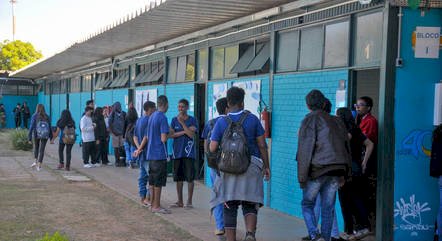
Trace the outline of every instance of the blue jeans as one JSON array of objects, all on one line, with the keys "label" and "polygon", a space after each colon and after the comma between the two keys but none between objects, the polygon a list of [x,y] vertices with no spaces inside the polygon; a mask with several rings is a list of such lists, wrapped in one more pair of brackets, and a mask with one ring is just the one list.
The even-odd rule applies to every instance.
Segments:
[{"label": "blue jeans", "polygon": [[437,224],[438,228],[437,230],[439,238],[439,240],[442,240],[442,176],[440,176],[439,179],[440,198],[440,202],[438,215],[437,218]]},{"label": "blue jeans", "polygon": [[321,234],[323,238],[327,241],[329,241],[331,237],[331,231],[333,226],[333,222],[335,211],[335,207],[336,193],[338,189],[338,177],[334,176],[323,176],[316,179],[308,181],[305,188],[303,189],[302,210],[304,220],[311,238],[316,238],[319,234],[317,226],[318,222],[314,210],[317,197],[319,193],[321,197]]},{"label": "blue jeans", "polygon": [[141,160],[140,163],[140,172],[138,180],[139,192],[140,197],[143,198],[144,198],[151,195],[149,193],[148,181],[149,165],[148,161],[144,160]]},{"label": "blue jeans", "polygon": [[[213,213],[217,230],[224,230],[224,221],[223,204],[219,204],[213,208]],[[215,170],[210,168],[210,177],[212,184],[215,182],[216,178],[219,178]]]},{"label": "blue jeans", "polygon": [[[321,199],[320,194],[318,194],[315,205],[314,210],[315,214],[315,218],[317,222],[319,221],[319,219],[321,212]],[[333,224],[331,233],[331,237],[337,238],[338,236],[339,238],[339,232],[337,220],[336,212],[335,210],[334,215]],[[316,223],[316,227],[317,225],[318,223]]]},{"label": "blue jeans", "polygon": [[124,147],[126,155],[126,164],[129,165],[131,164],[129,163],[134,163],[136,161],[134,157],[133,156],[134,151],[135,153],[136,147],[132,145],[126,141],[124,143]]}]

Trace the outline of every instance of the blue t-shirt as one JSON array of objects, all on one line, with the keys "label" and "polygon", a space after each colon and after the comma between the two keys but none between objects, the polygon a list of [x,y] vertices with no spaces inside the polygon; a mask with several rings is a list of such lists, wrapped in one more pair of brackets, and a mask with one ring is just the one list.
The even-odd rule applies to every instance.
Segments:
[{"label": "blue t-shirt", "polygon": [[[174,158],[178,159],[179,158],[190,158],[195,159],[195,146],[194,139],[184,134],[184,135],[181,136],[173,139],[173,152]],[[179,122],[177,118],[178,117],[174,117],[171,122],[171,127],[175,132],[179,132],[184,130],[182,126]],[[187,120],[184,121],[188,128],[192,127],[192,126],[198,129],[198,127],[197,122],[195,118],[191,116],[188,116]]]},{"label": "blue t-shirt", "polygon": [[[138,119],[135,126],[134,131],[134,136],[136,136],[138,140],[138,143],[141,144],[142,140],[146,134],[146,129],[148,124],[149,116],[144,115]],[[143,151],[139,157],[140,157],[140,160],[146,160],[146,145]]]},{"label": "blue t-shirt", "polygon": [[147,149],[147,153],[146,160],[167,160],[167,146],[161,140],[161,134],[169,134],[169,128],[167,118],[164,113],[160,111],[156,111],[150,116],[146,130],[146,134],[148,138]]},{"label": "blue t-shirt", "polygon": [[[256,139],[264,134],[264,130],[258,118],[254,114],[249,113],[243,123],[244,133],[247,139],[248,147],[250,154],[259,158],[260,158],[260,154]],[[211,134],[211,140],[214,141],[220,142],[225,131],[228,125],[226,120],[226,116],[218,119]],[[233,122],[238,122],[240,118],[243,111],[241,111],[234,113],[228,113],[229,117],[231,118]]]},{"label": "blue t-shirt", "polygon": [[211,138],[208,135],[211,129],[210,122],[214,121],[213,122],[213,126],[212,128],[213,128],[217,121],[220,117],[224,116],[226,115],[222,115],[220,116],[219,116],[207,122],[204,128],[202,133],[201,138],[205,140],[206,139]]}]

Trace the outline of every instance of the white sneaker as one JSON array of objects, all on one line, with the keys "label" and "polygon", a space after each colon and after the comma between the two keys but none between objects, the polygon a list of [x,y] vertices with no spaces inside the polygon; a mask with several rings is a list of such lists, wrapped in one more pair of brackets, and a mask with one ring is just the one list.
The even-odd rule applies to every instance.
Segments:
[{"label": "white sneaker", "polygon": [[42,170],[41,169],[41,168],[38,164],[36,167],[37,172],[38,171]]},{"label": "white sneaker", "polygon": [[86,164],[85,163],[84,168],[91,168],[94,167],[90,164]]},{"label": "white sneaker", "polygon": [[37,162],[34,162],[30,167],[32,168],[36,166],[37,166]]},{"label": "white sneaker", "polygon": [[95,167],[101,167],[101,164],[99,163],[97,163],[92,165]]}]

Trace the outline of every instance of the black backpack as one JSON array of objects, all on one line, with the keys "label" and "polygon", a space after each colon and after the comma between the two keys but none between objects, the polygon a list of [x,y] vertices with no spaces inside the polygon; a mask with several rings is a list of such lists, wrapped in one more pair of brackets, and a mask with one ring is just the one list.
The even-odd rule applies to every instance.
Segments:
[{"label": "black backpack", "polygon": [[219,152],[218,151],[214,153],[210,152],[210,140],[211,134],[213,130],[215,123],[215,119],[213,119],[209,121],[209,128],[210,128],[208,133],[207,138],[205,149],[206,151],[207,163],[209,167],[214,169],[218,169]]},{"label": "black backpack", "polygon": [[226,173],[239,175],[246,172],[250,164],[250,160],[251,156],[248,149],[247,141],[242,124],[250,112],[248,111],[244,111],[240,118],[239,122],[233,122],[229,116],[224,117],[228,124],[228,126],[224,132],[221,142],[221,152],[219,160],[218,165],[219,170]]}]

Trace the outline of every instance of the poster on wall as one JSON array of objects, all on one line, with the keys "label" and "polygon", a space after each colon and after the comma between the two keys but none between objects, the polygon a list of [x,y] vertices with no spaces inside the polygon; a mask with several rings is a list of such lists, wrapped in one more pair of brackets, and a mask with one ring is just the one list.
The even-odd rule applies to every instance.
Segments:
[{"label": "poster on wall", "polygon": [[135,97],[135,107],[137,111],[138,115],[138,116],[142,116],[143,112],[143,106],[146,101],[151,101],[156,103],[157,101],[157,89],[150,89],[148,90],[136,90]]},{"label": "poster on wall", "polygon": [[227,93],[227,83],[224,83],[220,84],[214,84],[213,86],[212,105],[211,110],[209,107],[209,120],[210,120],[219,116],[219,115],[216,108],[216,101],[223,97],[226,97]]},{"label": "poster on wall", "polygon": [[439,58],[440,33],[440,27],[416,27],[416,35],[415,54],[415,58]]},{"label": "poster on wall", "polygon": [[249,111],[253,114],[260,118],[260,109],[261,87],[261,80],[252,80],[254,81],[234,82],[233,85],[244,89],[245,91],[244,108]]}]

